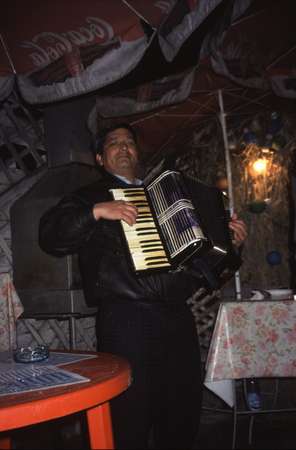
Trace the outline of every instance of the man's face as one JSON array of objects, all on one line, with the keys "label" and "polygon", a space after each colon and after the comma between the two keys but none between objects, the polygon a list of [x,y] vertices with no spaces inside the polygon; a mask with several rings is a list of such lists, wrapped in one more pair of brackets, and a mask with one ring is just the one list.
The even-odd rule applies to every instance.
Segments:
[{"label": "man's face", "polygon": [[103,155],[97,155],[97,161],[99,165],[103,166],[108,172],[124,176],[132,180],[135,178],[138,159],[137,147],[132,135],[126,128],[119,128],[108,133],[104,144]]}]

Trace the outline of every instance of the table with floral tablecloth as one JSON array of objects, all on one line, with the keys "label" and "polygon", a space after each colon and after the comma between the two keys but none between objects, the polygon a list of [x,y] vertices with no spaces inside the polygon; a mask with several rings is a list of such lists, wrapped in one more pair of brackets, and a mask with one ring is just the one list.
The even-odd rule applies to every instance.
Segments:
[{"label": "table with floral tablecloth", "polygon": [[[206,368],[205,385],[212,390],[220,395],[219,391],[222,385],[218,382],[225,380],[232,380],[245,378],[282,377],[296,377],[296,301],[281,301],[246,301],[222,303],[220,306],[207,359]],[[224,399],[231,406],[231,399]]]},{"label": "table with floral tablecloth", "polygon": [[10,350],[14,348],[16,344],[16,322],[17,318],[21,315],[23,311],[23,307],[16,291],[12,282],[11,277],[9,273],[0,273],[0,351],[5,351]]}]

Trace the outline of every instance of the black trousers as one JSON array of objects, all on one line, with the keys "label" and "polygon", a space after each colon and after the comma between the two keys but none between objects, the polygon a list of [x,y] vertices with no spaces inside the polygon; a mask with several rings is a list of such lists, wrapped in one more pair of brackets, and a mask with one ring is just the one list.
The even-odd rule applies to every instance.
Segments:
[{"label": "black trousers", "polygon": [[123,449],[148,449],[151,445],[157,449],[190,449],[196,436],[199,423],[202,395],[202,384],[200,354],[196,326],[191,311],[187,305],[164,305],[117,301],[103,303],[100,307],[97,319],[98,350],[120,355],[128,359],[132,368],[132,383],[129,389],[111,401],[111,407],[116,448]]}]

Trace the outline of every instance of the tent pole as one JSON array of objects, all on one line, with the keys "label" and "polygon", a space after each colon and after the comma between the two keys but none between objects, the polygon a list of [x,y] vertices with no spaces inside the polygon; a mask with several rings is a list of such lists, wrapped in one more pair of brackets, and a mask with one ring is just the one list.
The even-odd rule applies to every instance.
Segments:
[{"label": "tent pole", "polygon": [[[220,112],[220,121],[222,129],[224,146],[226,166],[227,179],[228,185],[229,209],[231,217],[234,212],[234,200],[233,191],[232,176],[232,172],[230,156],[228,138],[226,128],[226,122],[224,108],[223,98],[221,88],[218,91],[218,96]],[[236,299],[241,300],[242,298],[240,276],[239,271],[236,271],[235,276],[235,289]]]},{"label": "tent pole", "polygon": [[3,47],[5,53],[9,61],[9,63],[11,67],[14,74],[16,74],[16,72],[13,62],[11,58],[6,44],[1,34],[0,35],[0,41]]}]

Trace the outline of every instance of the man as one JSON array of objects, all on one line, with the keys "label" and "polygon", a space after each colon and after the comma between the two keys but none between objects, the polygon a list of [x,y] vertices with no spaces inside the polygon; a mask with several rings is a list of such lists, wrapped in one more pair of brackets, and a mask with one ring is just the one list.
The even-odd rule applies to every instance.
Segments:
[{"label": "man", "polygon": [[[131,365],[133,381],[129,389],[111,402],[116,448],[145,449],[153,441],[155,448],[179,449],[192,447],[197,431],[201,405],[202,379],[199,346],[195,322],[186,301],[200,285],[200,281],[189,274],[181,271],[146,275],[139,277],[132,272],[127,262],[119,221],[123,220],[130,225],[134,224],[138,214],[137,209],[132,203],[112,200],[109,188],[132,186],[142,183],[137,179],[138,157],[137,142],[135,132],[129,125],[123,124],[107,129],[99,136],[97,148],[96,161],[105,170],[102,179],[66,197],[43,216],[40,223],[40,246],[47,252],[60,257],[70,253],[78,253],[86,301],[99,306],[97,321],[98,350],[117,354],[127,358]],[[238,243],[246,238],[245,225],[236,218],[231,225]]]}]

